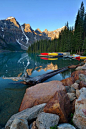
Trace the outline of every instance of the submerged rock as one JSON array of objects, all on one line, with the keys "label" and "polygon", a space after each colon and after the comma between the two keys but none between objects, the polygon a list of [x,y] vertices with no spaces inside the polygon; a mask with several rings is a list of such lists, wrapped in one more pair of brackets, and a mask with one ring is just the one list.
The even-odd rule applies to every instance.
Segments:
[{"label": "submerged rock", "polygon": [[36,85],[32,87],[28,88],[27,89],[22,102],[19,110],[20,111],[24,110],[24,109],[32,107],[39,104],[46,103],[53,97],[56,91],[62,91],[60,90],[65,91],[66,91],[65,87],[61,84],[63,83],[59,81],[49,81],[51,82],[41,83]]},{"label": "submerged rock", "polygon": [[70,101],[68,96],[66,92],[64,91],[58,91],[58,93],[57,91],[53,97],[52,97],[44,108],[44,112],[49,113],[51,113],[59,115],[60,119],[60,122],[64,122],[62,123],[67,122],[68,122],[68,117],[70,113],[71,109]]},{"label": "submerged rock", "polygon": [[59,116],[54,114],[49,113],[45,113],[43,112],[39,114],[36,120],[36,125],[38,128],[39,129],[50,129],[50,127],[57,125],[59,121]]}]

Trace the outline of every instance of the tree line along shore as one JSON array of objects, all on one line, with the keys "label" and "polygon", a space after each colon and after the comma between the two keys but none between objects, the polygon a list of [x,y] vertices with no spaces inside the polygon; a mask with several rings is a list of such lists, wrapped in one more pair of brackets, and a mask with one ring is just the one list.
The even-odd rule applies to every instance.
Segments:
[{"label": "tree line along shore", "polygon": [[84,55],[86,55],[86,14],[84,4],[82,1],[80,9],[78,11],[78,13],[77,13],[74,27],[69,27],[68,21],[66,24],[64,30],[63,30],[59,33],[59,37],[58,39],[56,38],[53,40],[41,40],[36,42],[29,47],[28,50],[29,53],[33,53],[48,52],[62,52],[60,51],[65,52],[78,53],[80,54],[81,53]]}]

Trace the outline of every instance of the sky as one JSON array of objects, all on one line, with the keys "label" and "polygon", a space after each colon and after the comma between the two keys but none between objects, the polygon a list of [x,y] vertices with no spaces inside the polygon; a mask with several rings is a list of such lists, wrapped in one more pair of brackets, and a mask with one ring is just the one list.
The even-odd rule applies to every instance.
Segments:
[{"label": "sky", "polygon": [[[38,28],[42,31],[44,31],[44,29],[47,29],[48,31],[52,31],[62,27],[65,26],[68,20],[69,26],[74,26],[75,21],[78,10],[80,8],[82,0],[0,0],[0,20],[6,19],[6,18],[11,16],[16,18],[16,19],[20,24],[21,25],[25,23],[31,25],[32,29],[34,29],[34,30]],[[85,9],[86,9],[86,0],[83,0]]]}]

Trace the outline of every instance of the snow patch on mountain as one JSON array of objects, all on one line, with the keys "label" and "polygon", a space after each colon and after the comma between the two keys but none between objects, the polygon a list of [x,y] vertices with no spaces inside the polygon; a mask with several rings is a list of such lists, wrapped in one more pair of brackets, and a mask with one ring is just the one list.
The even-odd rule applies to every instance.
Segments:
[{"label": "snow patch on mountain", "polygon": [[5,20],[8,20],[13,18],[15,17],[9,17]]},{"label": "snow patch on mountain", "polygon": [[20,44],[19,39],[16,39],[17,43],[19,44],[27,49],[29,48],[27,47],[21,43]]},{"label": "snow patch on mountain", "polygon": [[24,31],[24,29],[21,25],[22,34],[23,33],[26,38],[27,42],[25,43],[28,44],[29,39],[26,35]]}]

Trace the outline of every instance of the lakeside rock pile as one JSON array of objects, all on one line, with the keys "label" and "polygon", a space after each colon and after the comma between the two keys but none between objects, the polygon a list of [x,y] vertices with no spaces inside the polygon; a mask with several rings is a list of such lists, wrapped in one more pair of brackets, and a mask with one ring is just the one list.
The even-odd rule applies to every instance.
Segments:
[{"label": "lakeside rock pile", "polygon": [[53,81],[45,83],[41,83],[34,86],[26,89],[26,93],[25,94],[22,102],[18,113],[13,115],[8,121],[5,127],[5,129],[50,129],[50,127],[54,127],[54,129],[58,128],[59,129],[86,129],[86,65],[84,65],[75,69],[77,70],[72,73],[70,78],[67,78],[61,81]]}]

